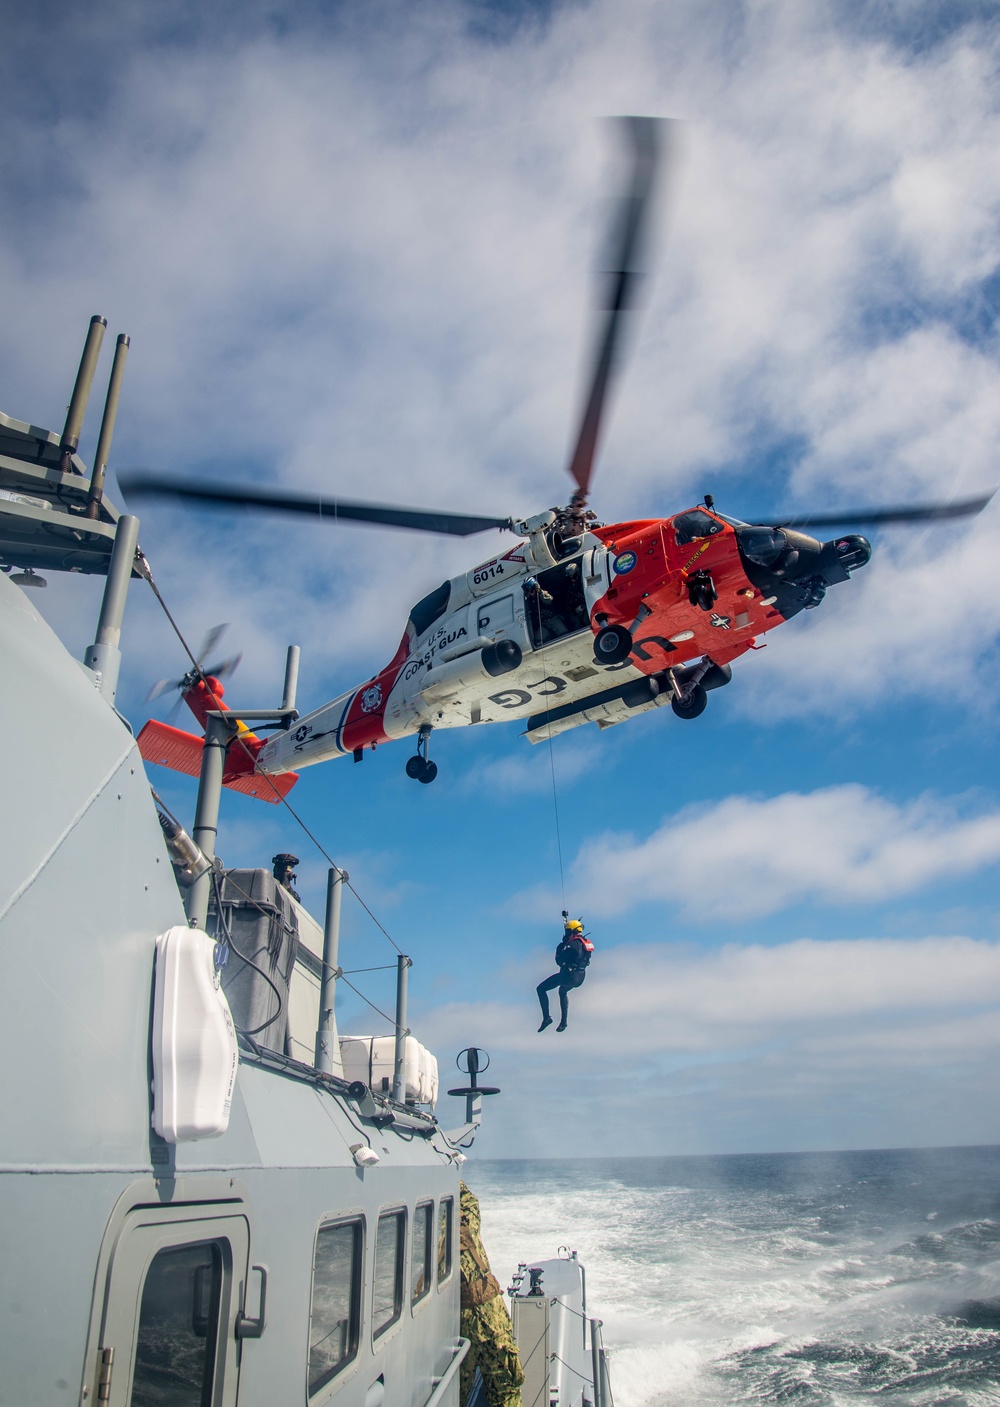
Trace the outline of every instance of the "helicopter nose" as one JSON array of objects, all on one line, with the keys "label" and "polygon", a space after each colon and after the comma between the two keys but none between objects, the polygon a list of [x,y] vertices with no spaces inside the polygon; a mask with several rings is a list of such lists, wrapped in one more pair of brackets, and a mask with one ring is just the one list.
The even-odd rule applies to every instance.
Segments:
[{"label": "helicopter nose", "polygon": [[836,539],[826,546],[833,546],[838,563],[847,571],[852,571],[867,564],[870,560],[872,555],[872,548],[870,543],[864,536],[853,534]]}]

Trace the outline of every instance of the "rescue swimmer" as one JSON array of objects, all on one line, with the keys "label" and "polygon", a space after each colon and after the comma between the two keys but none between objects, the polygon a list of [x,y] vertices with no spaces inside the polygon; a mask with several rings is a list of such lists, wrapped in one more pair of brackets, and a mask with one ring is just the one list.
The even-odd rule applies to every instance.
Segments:
[{"label": "rescue swimmer", "polygon": [[567,911],[563,911],[564,927],[563,936],[555,951],[555,960],[559,970],[539,984],[536,989],[542,1013],[542,1022],[538,1029],[539,1033],[545,1030],[552,1022],[549,1005],[548,993],[554,988],[558,989],[561,1021],[556,1028],[560,1033],[568,1028],[568,992],[583,985],[594,948],[593,944],[583,930],[582,920],[569,918]]}]

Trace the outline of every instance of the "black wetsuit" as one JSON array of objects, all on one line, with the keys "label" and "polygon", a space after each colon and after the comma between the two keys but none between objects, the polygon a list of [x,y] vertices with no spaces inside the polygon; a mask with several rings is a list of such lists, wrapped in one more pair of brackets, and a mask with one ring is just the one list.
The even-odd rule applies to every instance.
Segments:
[{"label": "black wetsuit", "polygon": [[536,989],[543,1017],[543,1027],[551,1022],[548,998],[548,992],[557,987],[559,994],[561,1020],[557,1030],[566,1030],[568,1015],[568,992],[582,985],[590,959],[590,953],[581,938],[575,934],[566,934],[558,946],[554,956],[560,970],[538,985]]}]

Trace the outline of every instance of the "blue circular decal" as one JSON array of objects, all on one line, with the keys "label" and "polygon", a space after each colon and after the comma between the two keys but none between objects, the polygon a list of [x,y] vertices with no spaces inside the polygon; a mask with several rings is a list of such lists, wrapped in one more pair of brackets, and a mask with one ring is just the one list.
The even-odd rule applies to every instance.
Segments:
[{"label": "blue circular decal", "polygon": [[637,557],[635,553],[631,551],[627,551],[618,555],[614,561],[614,569],[617,574],[626,574],[632,571],[637,563]]}]

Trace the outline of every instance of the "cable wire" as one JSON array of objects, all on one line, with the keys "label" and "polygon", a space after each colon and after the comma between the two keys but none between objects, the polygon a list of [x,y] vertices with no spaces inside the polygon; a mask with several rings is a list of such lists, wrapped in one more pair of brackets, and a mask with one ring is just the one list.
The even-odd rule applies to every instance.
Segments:
[{"label": "cable wire", "polygon": [[352,983],[345,977],[341,976],[338,980],[344,981],[349,988],[379,1015],[385,1020],[390,1027],[397,1031],[404,1030],[405,1035],[409,1032],[396,1024],[395,1017],[391,1017],[379,1008],[372,1002]]},{"label": "cable wire", "polygon": [[[278,986],[260,966],[242,951],[234,941],[229,923],[224,913],[219,876],[214,870],[211,877],[216,904],[217,918],[227,945],[233,950],[243,963],[258,973],[270,987],[278,1003],[277,1011],[259,1026],[250,1030],[241,1031],[241,1034],[251,1038],[259,1034],[275,1023],[281,1016],[285,1006],[285,1000]],[[238,884],[230,880],[231,884],[244,899],[259,910],[271,922],[274,917],[242,890]]]},{"label": "cable wire", "polygon": [[403,950],[395,941],[375,916],[357,891],[348,877],[344,882],[365,911],[399,955],[403,955]]},{"label": "cable wire", "polygon": [[566,899],[563,861],[556,780],[552,734],[550,727],[548,741],[555,825],[556,844],[560,878],[561,898],[562,908],[566,908]]},{"label": "cable wire", "polygon": [[[147,582],[198,676],[208,689],[213,700],[221,711],[223,707],[221,700],[208,685],[207,678],[168,607],[154,579],[147,558],[139,551],[136,561],[140,573]],[[331,867],[343,873],[322,844],[303,819],[266,773],[254,773],[266,781],[274,793],[277,801],[281,803]],[[402,954],[402,950],[364,901],[349,879],[345,876],[346,885],[373,922],[397,953]],[[233,741],[238,742],[248,759],[255,760],[241,734],[237,733]]]},{"label": "cable wire", "polygon": [[[561,902],[564,909],[566,905],[564,872],[554,759],[553,738],[551,729],[552,721],[551,716],[547,722],[548,736],[548,743],[553,800],[557,854],[560,878]],[[541,599],[541,586],[536,580],[534,589],[530,594],[530,601],[535,606],[536,632],[539,644],[543,643]]]}]

